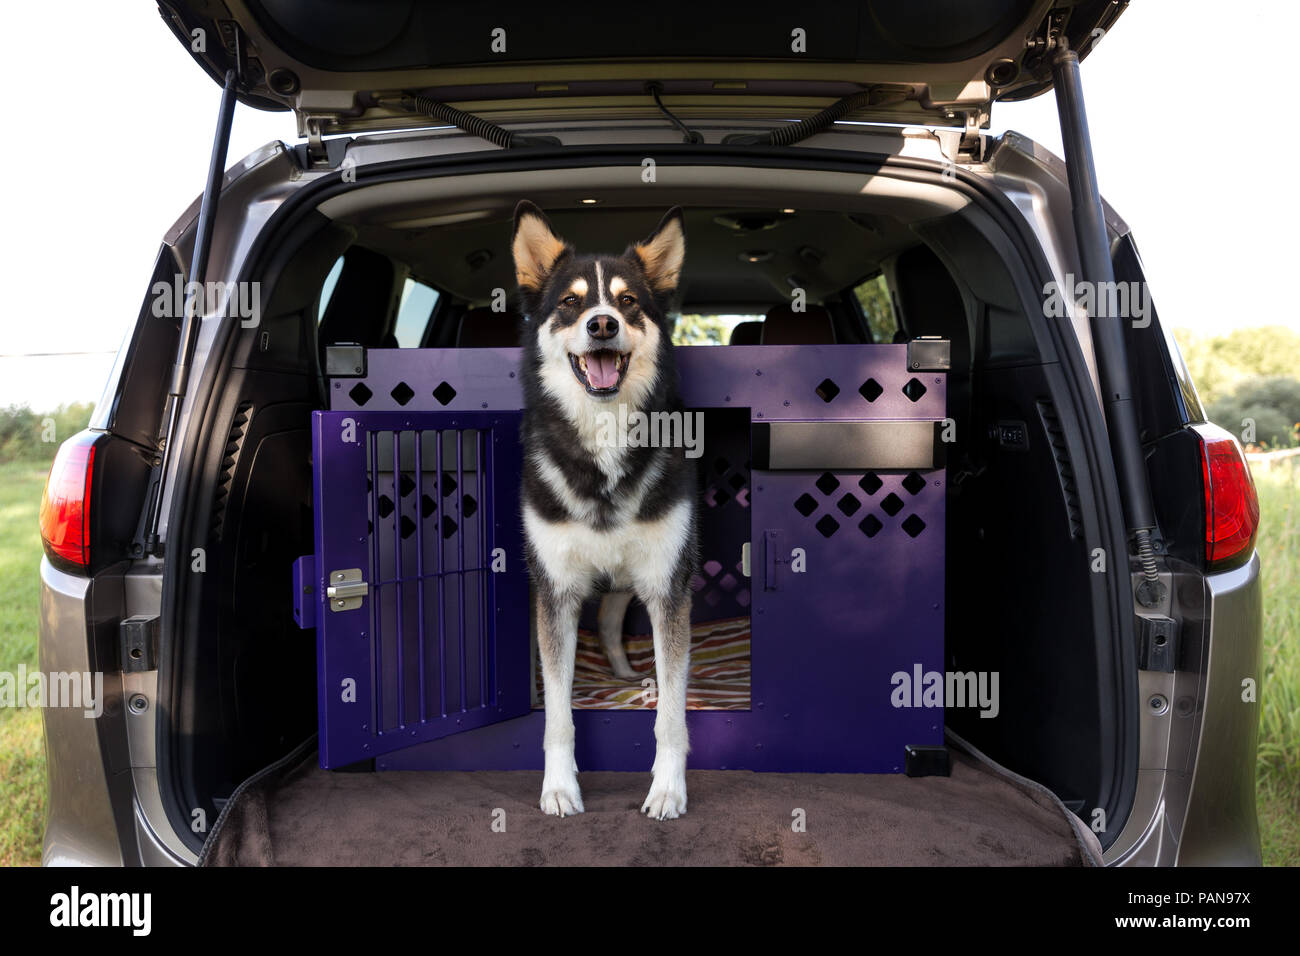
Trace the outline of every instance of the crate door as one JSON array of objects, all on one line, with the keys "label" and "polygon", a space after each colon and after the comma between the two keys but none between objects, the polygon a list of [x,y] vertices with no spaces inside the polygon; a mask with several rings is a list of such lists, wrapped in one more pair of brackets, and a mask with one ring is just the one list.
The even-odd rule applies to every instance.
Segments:
[{"label": "crate door", "polygon": [[519,514],[520,449],[518,413],[409,413],[316,412],[314,433],[318,678],[321,766],[336,767],[525,714],[530,710],[528,589]]}]

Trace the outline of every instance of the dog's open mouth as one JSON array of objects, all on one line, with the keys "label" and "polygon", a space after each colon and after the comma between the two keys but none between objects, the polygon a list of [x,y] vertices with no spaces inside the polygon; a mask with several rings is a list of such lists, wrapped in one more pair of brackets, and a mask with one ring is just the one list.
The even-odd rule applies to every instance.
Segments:
[{"label": "dog's open mouth", "polygon": [[592,351],[581,355],[569,354],[571,365],[575,375],[590,394],[602,396],[616,394],[629,366],[630,353],[620,353],[613,350],[604,349]]}]

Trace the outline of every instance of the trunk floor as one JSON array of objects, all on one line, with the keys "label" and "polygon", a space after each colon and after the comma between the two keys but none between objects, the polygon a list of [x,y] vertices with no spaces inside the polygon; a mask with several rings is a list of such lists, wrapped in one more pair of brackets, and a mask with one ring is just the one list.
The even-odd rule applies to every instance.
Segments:
[{"label": "trunk floor", "polygon": [[[314,750],[249,779],[224,809],[200,856],[200,865],[502,865],[506,866],[587,865],[985,865],[1088,866],[1100,863],[1100,847],[1092,836],[1046,789],[954,750],[950,778],[874,774],[788,774],[735,771],[688,771],[688,812],[676,821],[651,821],[638,812],[650,784],[650,773],[579,773],[586,813],[563,819],[543,815],[538,806],[542,773],[517,771],[344,773],[320,770]],[[806,833],[792,830],[796,807],[805,810]],[[505,832],[493,832],[494,810],[504,810]]]}]

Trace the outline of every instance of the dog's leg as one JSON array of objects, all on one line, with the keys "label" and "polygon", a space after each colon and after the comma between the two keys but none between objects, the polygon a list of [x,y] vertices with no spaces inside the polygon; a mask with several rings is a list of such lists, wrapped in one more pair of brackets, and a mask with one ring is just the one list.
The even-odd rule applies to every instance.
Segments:
[{"label": "dog's leg", "polygon": [[633,596],[630,591],[613,591],[602,595],[598,617],[598,628],[601,645],[616,677],[625,680],[635,680],[639,676],[629,663],[623,643],[623,625],[627,608]]},{"label": "dog's leg", "polygon": [[689,597],[679,597],[673,602],[652,602],[650,609],[654,635],[657,693],[655,729],[656,749],[651,789],[641,809],[655,820],[673,819],[686,812],[687,803],[685,769],[689,744],[686,723],[686,697],[688,684],[691,631]]},{"label": "dog's leg", "polygon": [[537,613],[538,650],[542,668],[545,712],[544,748],[545,766],[540,807],[546,814],[562,816],[582,813],[584,809],[576,774],[574,727],[571,702],[580,602],[567,596],[548,600],[539,590]]}]

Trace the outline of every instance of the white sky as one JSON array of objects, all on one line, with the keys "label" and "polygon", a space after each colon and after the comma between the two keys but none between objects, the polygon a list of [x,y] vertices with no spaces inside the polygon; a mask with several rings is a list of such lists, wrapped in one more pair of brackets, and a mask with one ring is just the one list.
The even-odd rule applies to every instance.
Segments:
[{"label": "white sky", "polygon": [[[97,399],[121,338],[136,316],[162,235],[203,187],[220,90],[191,60],[148,1],[104,3],[74,0],[57,6],[12,3],[6,11],[6,36],[28,40],[8,44],[0,71],[16,125],[0,151],[0,206],[7,229],[0,253],[7,299],[0,345],[0,406],[24,402],[41,411],[60,402]],[[1082,67],[1095,155],[1103,193],[1134,229],[1163,322],[1210,333],[1266,323],[1300,327],[1295,300],[1278,294],[1278,280],[1291,274],[1299,203],[1293,170],[1296,136],[1285,108],[1294,64],[1283,51],[1300,26],[1300,4],[1265,0],[1225,8],[1208,0],[1136,0]],[[296,126],[290,113],[262,113],[240,106],[236,113],[228,164],[274,138],[296,143]],[[994,130],[1015,129],[1061,153],[1054,98],[994,107]],[[42,359],[30,353],[93,353]],[[1240,62],[1251,70],[1229,75],[1229,65]]]}]

